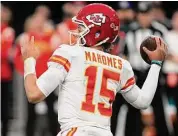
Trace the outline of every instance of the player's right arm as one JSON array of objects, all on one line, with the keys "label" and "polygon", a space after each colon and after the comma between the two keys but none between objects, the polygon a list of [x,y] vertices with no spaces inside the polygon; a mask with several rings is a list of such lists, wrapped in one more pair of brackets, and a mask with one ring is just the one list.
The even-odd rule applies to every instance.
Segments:
[{"label": "player's right arm", "polygon": [[21,42],[21,50],[24,61],[24,84],[27,97],[29,102],[34,103],[40,102],[41,101],[47,97],[57,86],[62,84],[70,68],[70,64],[71,60],[70,59],[70,55],[68,55],[68,51],[65,46],[60,48],[60,47],[55,51],[49,61],[48,66],[48,68],[37,80],[35,68],[36,62],[37,52],[34,47],[34,39],[33,37],[30,41],[29,39],[30,38],[26,35]]},{"label": "player's right arm", "polygon": [[[161,65],[157,64],[152,64],[146,79],[141,89],[136,85],[135,84],[133,79],[131,78],[130,79],[128,77],[133,77],[133,72],[129,63],[127,61],[126,68],[127,66],[126,71],[121,72],[121,85],[123,85],[125,84],[121,90],[123,97],[133,106],[139,109],[144,109],[148,108],[151,103],[153,98],[156,91],[159,76],[160,68],[161,70]],[[165,56],[167,55],[167,50],[163,43],[159,43],[159,39],[156,39],[157,43],[157,49],[154,51],[150,51],[144,48],[144,50],[147,54],[149,56],[150,60],[154,60],[154,62],[159,63],[160,61],[164,61],[162,59],[162,55]],[[122,78],[124,79],[128,79],[127,82],[122,80]]]}]

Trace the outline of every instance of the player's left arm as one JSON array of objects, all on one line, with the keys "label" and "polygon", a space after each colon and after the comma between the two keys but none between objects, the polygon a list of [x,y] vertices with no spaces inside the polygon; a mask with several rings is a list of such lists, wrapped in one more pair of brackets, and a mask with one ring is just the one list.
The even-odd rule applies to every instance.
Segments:
[{"label": "player's left arm", "polygon": [[[144,48],[144,50],[147,54],[148,55],[150,60],[152,60],[151,68],[150,69],[146,79],[141,89],[136,85],[135,84],[133,79],[131,80],[127,80],[126,84],[121,90],[123,96],[130,104],[139,109],[144,109],[148,108],[151,103],[153,98],[156,91],[159,75],[160,70],[162,61],[164,60],[167,54],[167,48],[162,40],[161,43],[159,38],[155,38],[157,46],[156,50],[152,51],[150,51],[146,48]],[[131,67],[129,63],[128,62],[124,65],[126,66],[125,71],[122,72],[121,75],[121,84],[125,83],[125,81],[123,79],[128,79],[128,77],[133,77],[133,72]]]},{"label": "player's left arm", "polygon": [[[133,106],[136,108],[140,109],[144,109],[148,108],[151,103],[153,98],[156,91],[159,75],[160,69],[161,67],[155,64],[152,64],[147,77],[142,88],[139,88],[135,83],[134,78],[131,82],[131,80],[127,83],[126,88],[123,88],[122,93],[123,96],[126,100],[128,102]],[[130,81],[130,86],[129,84]]]}]

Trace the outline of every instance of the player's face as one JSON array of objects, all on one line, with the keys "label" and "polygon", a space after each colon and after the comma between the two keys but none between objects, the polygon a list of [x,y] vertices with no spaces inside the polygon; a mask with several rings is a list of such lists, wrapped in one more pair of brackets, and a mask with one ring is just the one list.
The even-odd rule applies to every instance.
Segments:
[{"label": "player's face", "polygon": [[78,32],[80,33],[84,31],[85,29],[85,27],[84,26],[79,24],[78,27]]},{"label": "player's face", "polygon": [[82,43],[81,42],[80,37],[80,32],[82,32],[82,27],[80,27],[79,24],[76,30],[73,30],[69,31],[70,39],[70,45],[73,45],[71,46],[78,44]]},{"label": "player's face", "polygon": [[[86,24],[82,21],[76,19],[76,17],[74,17],[73,16],[72,21],[77,24],[78,27],[77,27],[76,31],[69,31],[70,35],[70,45],[75,45],[76,44],[82,46],[86,44],[85,36],[89,33],[90,30],[89,29]],[[72,37],[75,37],[76,40],[75,41],[77,42],[73,43],[71,41]]]},{"label": "player's face", "polygon": [[[78,25],[78,32],[80,33],[84,31],[85,29],[85,27],[81,25]],[[80,43],[83,44],[84,42],[83,38],[80,38]]]}]

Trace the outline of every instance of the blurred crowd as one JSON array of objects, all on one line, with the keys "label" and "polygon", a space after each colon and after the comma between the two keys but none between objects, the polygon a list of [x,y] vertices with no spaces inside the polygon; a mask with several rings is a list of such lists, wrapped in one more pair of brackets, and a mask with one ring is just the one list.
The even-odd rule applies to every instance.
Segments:
[{"label": "blurred crowd", "polygon": [[[136,10],[133,7],[133,2],[122,1],[117,3],[116,10],[121,22],[119,37],[113,45],[110,51],[111,54],[118,55],[128,60],[131,64],[136,77],[137,86],[142,87],[147,75],[150,66],[144,62],[141,57],[139,51],[140,45],[143,39],[150,35],[156,35],[162,37],[165,41],[169,49],[169,54],[163,65],[160,75],[158,87],[155,96],[151,105],[148,109],[140,111],[131,106],[123,99],[121,95],[117,94],[116,99],[113,105],[113,114],[111,120],[111,128],[113,135],[118,136],[178,136],[178,9],[174,11],[171,18],[167,18],[165,9],[163,9],[161,2],[138,2]],[[20,50],[20,39],[24,37],[24,33],[30,36],[35,36],[35,44],[39,50],[40,54],[37,60],[36,70],[38,78],[47,68],[46,64],[53,51],[61,44],[70,44],[70,36],[68,32],[70,30],[76,31],[77,27],[72,21],[71,18],[77,14],[79,10],[87,4],[87,2],[78,2],[66,2],[62,7],[63,13],[64,13],[62,22],[55,24],[51,18],[51,9],[46,5],[39,5],[30,16],[25,19],[23,28],[24,32],[19,35],[15,35],[15,31],[9,24],[13,16],[10,8],[2,4],[1,5],[1,116],[1,120],[2,136],[51,136],[55,136],[60,131],[60,127],[57,121],[57,89],[43,102],[36,104],[31,104],[27,102],[23,85],[23,63]],[[75,42],[75,38],[72,36],[72,42]]]}]

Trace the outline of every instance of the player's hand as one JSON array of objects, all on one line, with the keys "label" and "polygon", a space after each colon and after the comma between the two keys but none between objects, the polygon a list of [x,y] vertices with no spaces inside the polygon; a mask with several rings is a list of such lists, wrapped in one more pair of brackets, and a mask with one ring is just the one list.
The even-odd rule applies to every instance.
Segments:
[{"label": "player's hand", "polygon": [[154,37],[154,38],[156,42],[157,47],[156,50],[152,51],[149,50],[145,47],[143,47],[143,49],[148,56],[151,61],[154,60],[162,61],[165,60],[166,57],[168,53],[167,47],[162,39],[158,37]]},{"label": "player's hand", "polygon": [[34,36],[29,37],[28,35],[24,35],[24,37],[20,39],[21,52],[23,59],[24,60],[30,57],[32,57],[36,59],[37,59],[37,58],[39,55],[38,49],[35,47],[34,40]]}]

